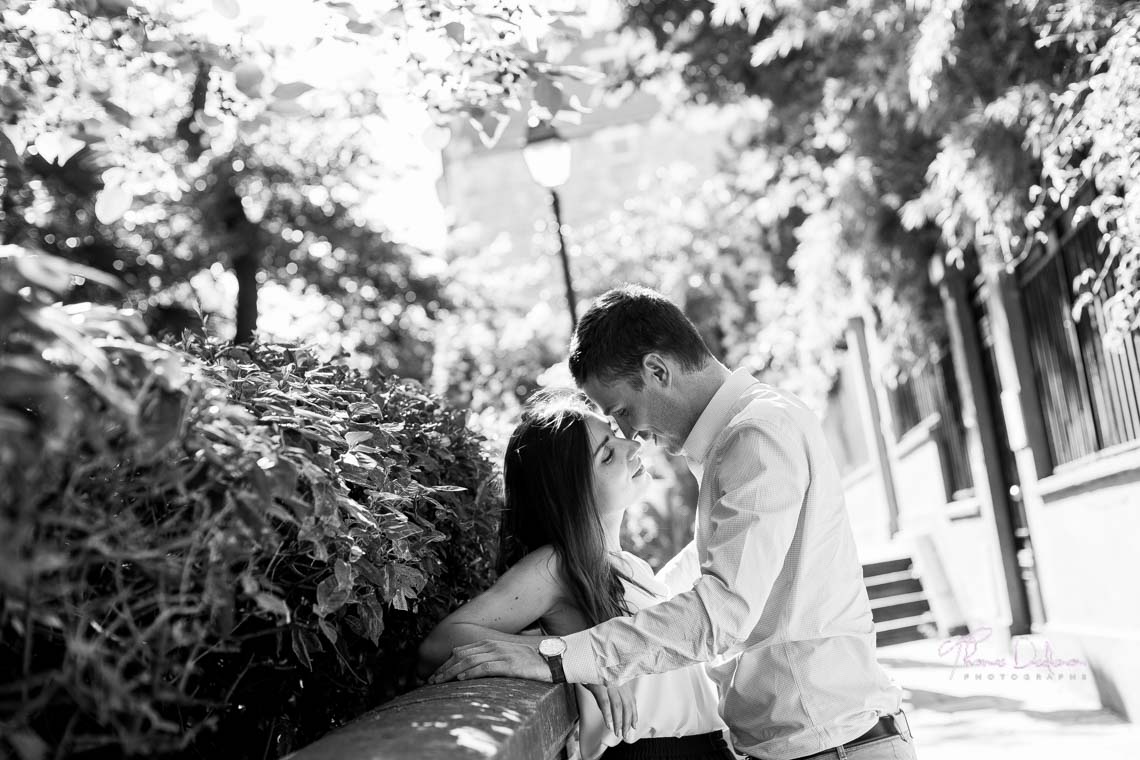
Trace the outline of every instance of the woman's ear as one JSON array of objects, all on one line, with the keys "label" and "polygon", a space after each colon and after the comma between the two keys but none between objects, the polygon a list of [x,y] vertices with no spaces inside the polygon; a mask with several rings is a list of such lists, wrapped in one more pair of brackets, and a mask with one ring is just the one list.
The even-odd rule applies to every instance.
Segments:
[{"label": "woman's ear", "polygon": [[670,361],[665,357],[657,353],[647,353],[642,361],[643,371],[649,379],[656,381],[662,387],[668,387],[672,379],[672,367]]}]

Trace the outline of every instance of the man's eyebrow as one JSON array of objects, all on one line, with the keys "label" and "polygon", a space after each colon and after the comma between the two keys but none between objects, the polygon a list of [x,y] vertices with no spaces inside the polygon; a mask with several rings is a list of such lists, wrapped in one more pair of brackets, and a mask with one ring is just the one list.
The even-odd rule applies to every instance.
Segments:
[{"label": "man's eyebrow", "polygon": [[611,436],[606,435],[603,439],[599,445],[594,451],[593,456],[596,456],[598,453],[605,445],[609,440]]}]

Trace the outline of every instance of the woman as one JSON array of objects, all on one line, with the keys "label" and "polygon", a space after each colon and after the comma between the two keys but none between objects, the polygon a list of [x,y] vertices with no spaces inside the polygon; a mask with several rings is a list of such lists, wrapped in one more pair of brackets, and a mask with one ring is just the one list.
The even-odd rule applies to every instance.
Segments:
[{"label": "woman", "polygon": [[[623,515],[650,480],[639,456],[640,443],[620,437],[582,394],[567,392],[542,393],[532,398],[509,442],[504,464],[506,507],[500,528],[499,579],[493,587],[442,620],[420,647],[422,666],[430,671],[446,661],[454,647],[486,639],[522,640],[520,633],[538,623],[545,635],[566,635],[662,601],[669,593],[645,562],[620,548],[619,533]],[[619,687],[579,686],[580,746],[583,760],[637,758],[730,758],[717,710],[716,691],[700,665],[635,679]],[[595,698],[607,698],[610,710],[603,717]]]}]

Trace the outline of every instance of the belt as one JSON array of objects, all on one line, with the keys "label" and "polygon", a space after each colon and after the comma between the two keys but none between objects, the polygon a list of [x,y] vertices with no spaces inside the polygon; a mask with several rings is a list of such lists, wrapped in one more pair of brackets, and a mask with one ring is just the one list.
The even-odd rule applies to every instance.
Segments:
[{"label": "belt", "polygon": [[[868,731],[856,738],[839,746],[848,749],[885,737],[900,735],[897,724],[893,716],[881,716],[878,720]],[[809,760],[813,758],[823,758],[830,754],[835,753],[838,747],[828,749],[799,758],[795,760]]]}]

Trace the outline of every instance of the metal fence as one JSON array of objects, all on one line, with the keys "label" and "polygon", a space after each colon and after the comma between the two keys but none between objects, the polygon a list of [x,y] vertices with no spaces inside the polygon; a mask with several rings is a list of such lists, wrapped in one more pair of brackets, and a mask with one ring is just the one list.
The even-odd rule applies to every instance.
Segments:
[{"label": "metal fence", "polygon": [[1030,346],[1050,450],[1055,466],[1068,463],[1112,446],[1140,439],[1140,334],[1132,332],[1115,351],[1106,348],[1105,304],[1116,290],[1110,277],[1075,319],[1073,312],[1073,282],[1087,271],[1099,272],[1105,262],[1097,247],[1099,235],[1095,224],[1085,224],[1064,233],[1056,250],[1042,250],[1018,272],[1027,320]]},{"label": "metal fence", "polygon": [[910,372],[899,378],[889,394],[895,437],[899,438],[933,415],[938,415],[938,422],[930,431],[938,448],[949,499],[955,494],[973,488],[973,481],[968,458],[965,430],[962,421],[962,409],[952,360],[948,351],[941,351],[913,367]]}]

